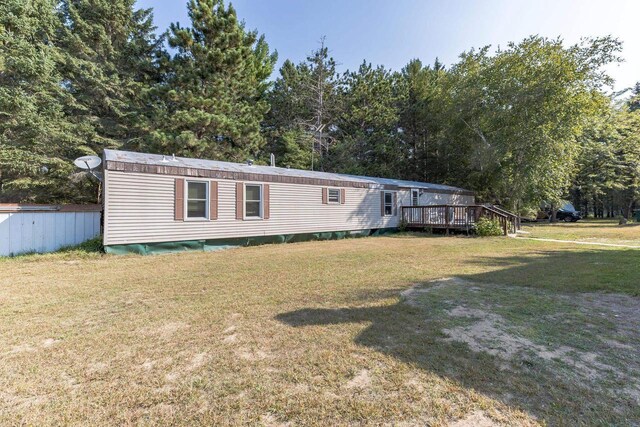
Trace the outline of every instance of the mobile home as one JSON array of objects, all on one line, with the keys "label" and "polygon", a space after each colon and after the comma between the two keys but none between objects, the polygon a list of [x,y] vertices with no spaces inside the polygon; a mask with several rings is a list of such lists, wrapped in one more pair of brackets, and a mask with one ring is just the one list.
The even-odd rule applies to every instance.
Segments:
[{"label": "mobile home", "polygon": [[104,244],[108,253],[149,253],[190,249],[210,249],[267,242],[286,242],[313,239],[324,239],[372,234],[399,227],[402,206],[429,205],[455,205],[466,206],[474,204],[474,195],[471,191],[449,186],[391,179],[364,177],[258,165],[233,163],[111,150],[104,150]]}]

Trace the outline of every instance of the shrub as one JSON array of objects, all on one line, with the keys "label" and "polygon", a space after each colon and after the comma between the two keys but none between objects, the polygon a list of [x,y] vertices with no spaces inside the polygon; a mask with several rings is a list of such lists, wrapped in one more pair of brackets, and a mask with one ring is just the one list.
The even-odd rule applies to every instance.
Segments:
[{"label": "shrub", "polygon": [[84,242],[78,245],[72,246],[64,247],[59,250],[61,252],[71,252],[94,253],[104,253],[103,238],[101,235],[95,238]]},{"label": "shrub", "polygon": [[403,218],[404,219],[401,219],[398,225],[398,228],[400,232],[403,232],[407,230],[408,226],[408,222]]},{"label": "shrub", "polygon": [[482,237],[493,236],[499,236],[503,235],[503,230],[498,220],[496,219],[490,219],[486,217],[481,217],[477,222],[476,227],[476,231],[477,235]]}]

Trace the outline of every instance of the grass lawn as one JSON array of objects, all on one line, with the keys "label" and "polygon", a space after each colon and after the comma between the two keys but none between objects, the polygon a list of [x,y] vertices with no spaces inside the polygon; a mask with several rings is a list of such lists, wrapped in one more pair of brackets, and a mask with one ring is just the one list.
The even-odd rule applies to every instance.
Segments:
[{"label": "grass lawn", "polygon": [[217,252],[151,256],[81,256],[75,252],[0,260],[0,424],[179,425],[208,424],[297,425],[313,424],[430,425],[532,425],[541,424],[638,425],[640,419],[640,251],[621,248],[589,248],[567,244],[503,238],[424,237],[414,235],[253,247]]},{"label": "grass lawn", "polygon": [[573,223],[557,223],[551,224],[547,222],[523,224],[523,230],[531,233],[527,237],[545,238],[565,240],[572,240],[605,243],[614,243],[640,246],[640,223],[631,223],[624,225],[618,225],[618,220],[610,219],[602,220],[583,220]]}]

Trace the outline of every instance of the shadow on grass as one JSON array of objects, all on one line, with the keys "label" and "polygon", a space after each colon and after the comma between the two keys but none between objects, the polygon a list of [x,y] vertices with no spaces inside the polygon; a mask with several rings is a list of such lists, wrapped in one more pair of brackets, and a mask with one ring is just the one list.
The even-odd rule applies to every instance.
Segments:
[{"label": "shadow on grass", "polygon": [[[277,315],[278,320],[293,327],[303,327],[313,325],[332,325],[359,322],[371,323],[354,339],[357,344],[371,348],[420,368],[457,381],[464,387],[474,389],[506,404],[517,407],[552,425],[580,424],[601,425],[619,424],[626,425],[637,423],[640,418],[638,403],[632,397],[620,395],[595,381],[589,384],[560,374],[538,359],[521,356],[509,361],[509,368],[505,370],[505,360],[485,352],[474,352],[464,343],[447,339],[448,335],[443,331],[448,325],[441,314],[421,306],[410,305],[401,300],[394,305],[328,309],[306,308]],[[626,250],[598,250],[594,251],[542,251],[530,257],[485,258],[478,257],[469,262],[492,270],[484,273],[456,276],[477,286],[495,284],[529,288],[546,290],[545,294],[554,297],[597,291],[623,293],[636,296],[640,294],[640,251]],[[580,333],[583,324],[566,324],[572,320],[565,319],[562,325]],[[537,313],[527,313],[535,323]],[[372,293],[370,303],[375,304],[376,298]],[[637,352],[638,347],[634,347],[625,351]]]}]

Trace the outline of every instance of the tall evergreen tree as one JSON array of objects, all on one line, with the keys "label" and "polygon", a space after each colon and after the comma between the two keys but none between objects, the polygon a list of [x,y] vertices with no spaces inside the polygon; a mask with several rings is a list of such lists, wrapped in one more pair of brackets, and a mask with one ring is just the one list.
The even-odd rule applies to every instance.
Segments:
[{"label": "tall evergreen tree", "polygon": [[[303,61],[297,65],[287,60],[280,69],[280,76],[275,82],[273,90],[269,94],[271,109],[265,120],[264,125],[269,141],[268,148],[282,159],[297,159],[296,167],[324,170],[326,160],[331,144],[335,139],[336,122],[341,110],[338,88],[339,84],[335,61],[330,55],[323,38],[320,48],[314,51]],[[309,155],[303,155],[309,149]]]},{"label": "tall evergreen tree", "polygon": [[400,147],[404,159],[401,173],[404,178],[413,180],[441,182],[447,178],[441,169],[441,162],[437,161],[442,153],[443,106],[444,84],[447,74],[443,67],[437,59],[433,66],[424,66],[420,60],[412,60],[401,71],[398,81],[398,101],[399,125],[401,142]]},{"label": "tall evergreen tree", "polygon": [[305,62],[297,66],[287,59],[280,69],[280,75],[275,81],[272,89],[268,94],[268,100],[270,108],[263,123],[263,132],[267,140],[265,148],[265,157],[272,153],[276,156],[277,165],[301,169],[311,169],[312,151],[314,147],[315,140],[309,132],[308,122],[312,116],[307,97],[307,83],[310,78],[310,70]]},{"label": "tall evergreen tree", "polygon": [[72,162],[78,155],[101,154],[103,148],[137,143],[148,129],[149,89],[158,76],[156,64],[161,51],[161,41],[154,36],[150,10],[134,10],[134,0],[38,0],[22,1],[10,0],[0,5],[2,59],[0,109],[4,114],[0,124],[3,128],[0,138],[2,200],[51,202],[60,201],[96,201],[97,183],[77,174]]},{"label": "tall evergreen tree", "polygon": [[64,53],[56,44],[56,38],[60,28],[60,22],[55,12],[55,0],[7,0],[0,5],[0,201],[22,201],[41,202],[70,200],[73,190],[77,190],[68,179],[74,168],[68,159],[77,153],[76,147],[82,143],[73,125],[64,114],[64,106],[74,102],[62,85],[63,79],[58,65],[65,60]]},{"label": "tall evergreen tree", "polygon": [[65,112],[81,128],[83,137],[86,141],[85,153],[98,154],[105,148],[139,147],[151,127],[150,120],[153,115],[152,87],[159,82],[160,77],[158,64],[165,54],[162,47],[163,37],[155,37],[151,9],[135,9],[135,0],[61,0],[60,14],[64,25],[60,37],[60,44],[67,56],[62,69],[65,86],[75,101],[65,105]]},{"label": "tall evergreen tree", "polygon": [[157,129],[153,134],[152,150],[188,156],[235,161],[243,161],[248,157],[256,156],[265,142],[260,130],[260,123],[269,108],[266,98],[267,80],[272,71],[277,54],[271,53],[263,37],[259,37],[255,31],[246,31],[243,24],[239,22],[233,7],[225,5],[223,0],[191,0],[188,5],[191,27],[186,28],[176,24],[171,25],[169,45],[178,51],[172,59],[166,84],[161,88],[166,108],[158,118]]},{"label": "tall evergreen tree", "polygon": [[340,139],[335,145],[331,154],[332,169],[355,174],[386,177],[398,177],[403,163],[402,153],[399,149],[398,126],[398,116],[394,75],[380,66],[375,68],[365,61],[356,72],[346,72],[341,80],[343,91],[343,111],[337,123]]},{"label": "tall evergreen tree", "polygon": [[640,82],[637,82],[633,88],[631,97],[628,102],[629,110],[632,112],[639,110],[640,110]]}]

